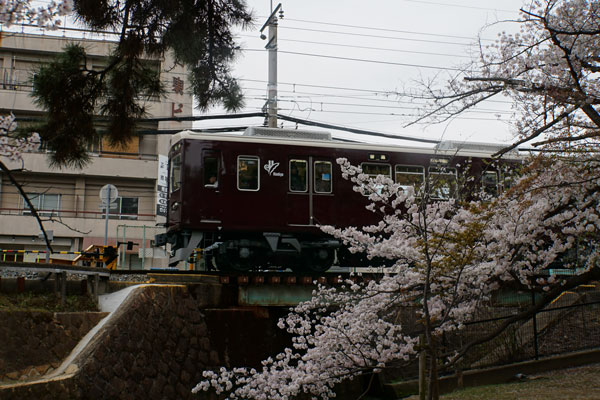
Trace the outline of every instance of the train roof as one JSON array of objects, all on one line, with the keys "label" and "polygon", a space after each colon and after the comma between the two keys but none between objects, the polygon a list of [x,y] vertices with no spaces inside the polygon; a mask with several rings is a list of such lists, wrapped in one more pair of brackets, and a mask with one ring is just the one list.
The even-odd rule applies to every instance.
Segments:
[{"label": "train roof", "polygon": [[[445,141],[441,141],[436,145],[429,148],[403,145],[372,144],[364,143],[339,141],[331,138],[331,135],[326,132],[257,127],[251,127],[242,135],[228,135],[184,130],[173,135],[171,139],[171,146],[184,139],[223,141],[227,142],[250,143],[278,144],[292,146],[301,146],[376,151],[400,152],[449,156],[455,156],[488,158],[507,146],[504,144],[494,144],[479,142]],[[505,159],[519,159],[523,156],[515,149],[508,152],[502,157]]]}]

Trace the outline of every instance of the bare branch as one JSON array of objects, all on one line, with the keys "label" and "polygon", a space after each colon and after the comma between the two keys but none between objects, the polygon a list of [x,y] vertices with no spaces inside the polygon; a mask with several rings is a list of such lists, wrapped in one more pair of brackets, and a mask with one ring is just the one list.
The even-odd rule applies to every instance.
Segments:
[{"label": "bare branch", "polygon": [[36,220],[41,231],[43,235],[47,248],[53,253],[53,249],[42,221],[36,209],[31,202],[29,198],[25,192],[23,188],[19,183],[14,177],[11,172],[4,163],[0,159],[0,170],[6,174],[11,182],[17,189],[27,204],[32,214]]}]

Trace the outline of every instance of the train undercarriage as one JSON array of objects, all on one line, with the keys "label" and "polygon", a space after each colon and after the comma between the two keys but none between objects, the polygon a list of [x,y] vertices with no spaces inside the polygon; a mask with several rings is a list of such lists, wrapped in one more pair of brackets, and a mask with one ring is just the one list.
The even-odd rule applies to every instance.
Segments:
[{"label": "train undercarriage", "polygon": [[155,242],[156,246],[171,244],[170,265],[174,266],[181,261],[185,261],[193,254],[196,249],[201,249],[207,269],[217,269],[221,271],[239,272],[256,270],[279,269],[289,268],[296,272],[325,272],[333,265],[336,258],[336,251],[341,245],[340,241],[326,237],[310,236],[298,236],[275,232],[265,232],[261,234],[231,233],[210,233],[193,231],[173,232],[157,236]]}]

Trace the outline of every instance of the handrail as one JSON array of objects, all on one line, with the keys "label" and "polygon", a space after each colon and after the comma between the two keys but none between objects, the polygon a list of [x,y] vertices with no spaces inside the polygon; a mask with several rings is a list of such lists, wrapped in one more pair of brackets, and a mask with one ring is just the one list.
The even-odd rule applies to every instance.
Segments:
[{"label": "handrail", "polygon": [[[73,210],[67,210],[61,209],[57,210],[53,209],[39,209],[37,213],[44,213],[59,214],[64,217],[67,217],[63,214],[76,214],[67,218],[79,218],[78,214],[90,215],[90,214],[99,216],[102,220],[105,214],[103,211],[95,211]],[[156,217],[156,214],[144,213],[133,214],[129,213],[117,213],[109,211],[109,216],[130,217]],[[31,216],[27,213],[30,211],[20,208],[0,207],[0,214],[4,214],[4,211],[12,212],[16,212],[16,214],[9,214],[14,215]]]}]

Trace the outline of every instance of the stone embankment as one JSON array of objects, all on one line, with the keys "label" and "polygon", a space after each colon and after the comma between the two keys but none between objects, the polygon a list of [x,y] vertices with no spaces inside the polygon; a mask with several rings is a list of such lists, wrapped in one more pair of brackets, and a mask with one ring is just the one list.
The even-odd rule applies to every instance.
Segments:
[{"label": "stone embankment", "polygon": [[58,313],[44,312],[10,311],[12,312],[0,312],[0,374],[0,382],[9,382],[22,381],[37,378],[56,369],[76,345],[107,313],[95,312],[62,312]]},{"label": "stone embankment", "polygon": [[[264,357],[281,350],[288,339],[282,331],[276,328],[278,313],[285,313],[284,309],[268,308],[238,308],[231,306],[223,309],[222,304],[234,304],[218,285],[179,286],[142,285],[132,289],[123,302],[84,337],[82,341],[60,366],[38,380],[0,385],[0,398],[7,400],[40,399],[202,399],[215,398],[214,394],[192,395],[191,390],[200,379],[203,370],[229,366],[257,366]],[[32,342],[25,341],[22,347],[38,346]]]}]

